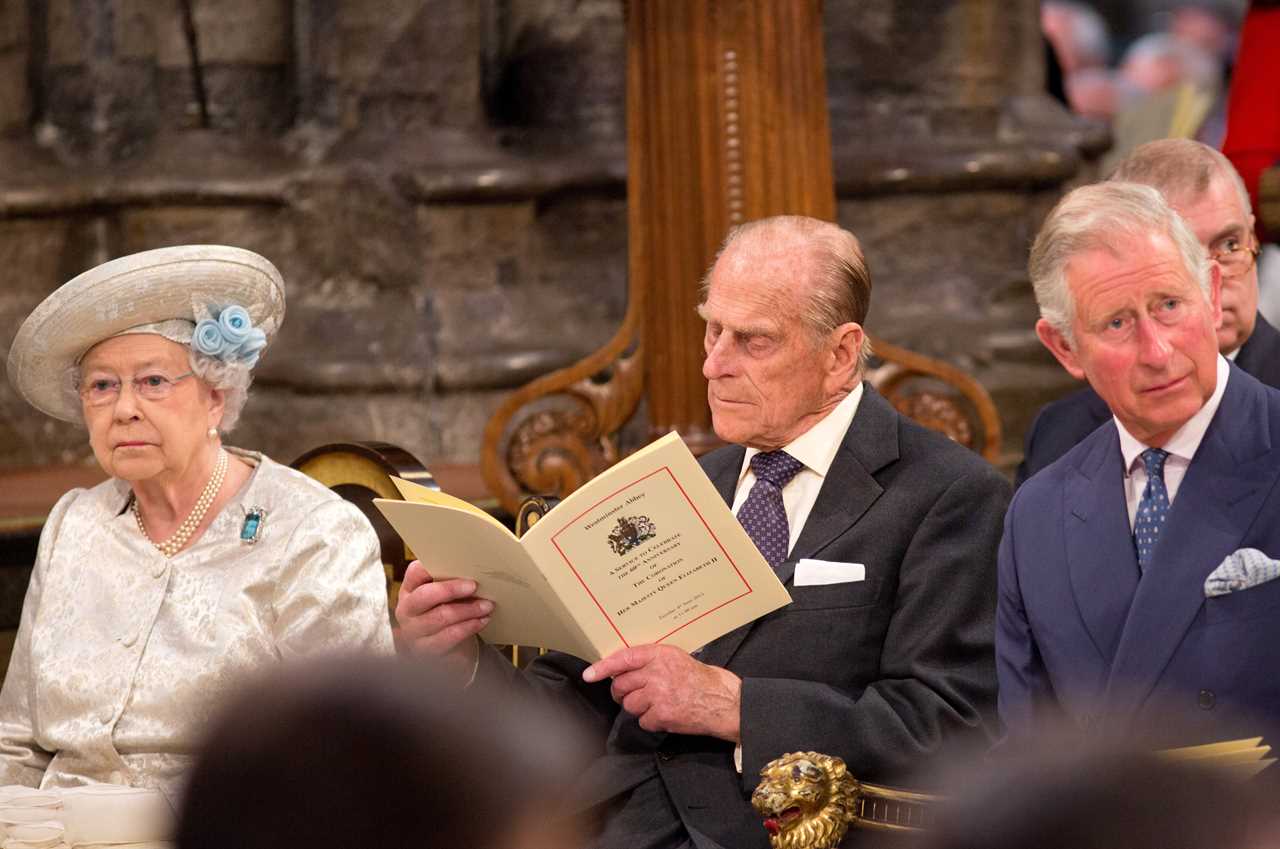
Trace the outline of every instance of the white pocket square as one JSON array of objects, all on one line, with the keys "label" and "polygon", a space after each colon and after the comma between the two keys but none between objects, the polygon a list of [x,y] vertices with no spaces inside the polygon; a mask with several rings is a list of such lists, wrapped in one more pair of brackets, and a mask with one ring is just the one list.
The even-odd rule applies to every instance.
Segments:
[{"label": "white pocket square", "polygon": [[793,578],[793,586],[807,586],[826,585],[861,581],[865,579],[865,565],[860,563],[837,562],[812,559],[802,559],[797,562]]},{"label": "white pocket square", "polygon": [[1216,597],[1243,590],[1262,584],[1280,577],[1280,562],[1253,548],[1242,548],[1229,555],[1207,578],[1204,585],[1204,593],[1206,597]]}]

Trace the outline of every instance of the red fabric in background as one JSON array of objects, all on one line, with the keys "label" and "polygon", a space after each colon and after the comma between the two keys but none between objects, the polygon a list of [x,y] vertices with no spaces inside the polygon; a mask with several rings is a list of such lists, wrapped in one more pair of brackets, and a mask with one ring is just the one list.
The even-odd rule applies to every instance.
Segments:
[{"label": "red fabric in background", "polygon": [[[1248,13],[1242,31],[1228,100],[1226,136],[1223,145],[1223,152],[1237,168],[1247,187],[1255,210],[1258,206],[1258,186],[1261,172],[1280,161],[1280,6],[1261,8],[1255,4]],[[1280,233],[1265,234],[1259,221],[1259,239],[1280,239]]]}]

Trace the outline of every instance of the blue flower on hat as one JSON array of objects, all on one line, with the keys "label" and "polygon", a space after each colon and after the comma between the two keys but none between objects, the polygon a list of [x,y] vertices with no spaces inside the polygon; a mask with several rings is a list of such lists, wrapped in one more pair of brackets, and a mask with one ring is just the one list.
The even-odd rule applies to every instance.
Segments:
[{"label": "blue flower on hat", "polygon": [[224,308],[217,317],[219,327],[223,338],[233,345],[239,345],[245,341],[253,329],[251,318],[246,310],[241,306],[233,304]]},{"label": "blue flower on hat", "polygon": [[197,324],[193,335],[192,346],[198,353],[211,357],[223,359],[227,348],[227,343],[216,320],[204,319]]},{"label": "blue flower on hat", "polygon": [[253,326],[251,317],[243,307],[233,304],[211,313],[211,317],[202,319],[197,323],[191,343],[194,351],[229,363],[236,362],[251,368],[255,365],[267,343],[265,331]]}]

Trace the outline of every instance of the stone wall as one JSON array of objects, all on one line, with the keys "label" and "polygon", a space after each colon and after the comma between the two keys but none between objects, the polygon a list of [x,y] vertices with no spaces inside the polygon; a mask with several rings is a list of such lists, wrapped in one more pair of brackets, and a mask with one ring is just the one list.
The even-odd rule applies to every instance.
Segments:
[{"label": "stone wall", "polygon": [[[0,4],[0,255],[0,355],[27,313],[59,283],[103,259],[169,243],[224,242],[258,250],[282,268],[290,302],[283,331],[259,368],[256,389],[232,443],[258,447],[285,461],[320,442],[356,438],[388,440],[428,460],[474,463],[484,422],[511,388],[595,350],[617,327],[626,305],[624,31],[619,0],[174,0],[36,0]],[[829,86],[841,221],[861,236],[876,280],[870,328],[888,339],[967,367],[989,386],[1003,407],[1011,457],[1034,407],[1067,384],[1029,332],[1034,313],[1023,269],[1028,242],[1065,181],[1086,178],[1099,141],[1040,99],[1035,2],[831,0],[826,5]],[[0,382],[0,467],[88,460],[83,433],[36,414]]]}]

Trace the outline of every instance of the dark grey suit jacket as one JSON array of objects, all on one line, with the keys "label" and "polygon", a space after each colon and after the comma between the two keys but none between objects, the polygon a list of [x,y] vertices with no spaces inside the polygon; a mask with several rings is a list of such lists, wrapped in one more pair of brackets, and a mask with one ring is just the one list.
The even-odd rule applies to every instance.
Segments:
[{"label": "dark grey suit jacket", "polygon": [[[1026,436],[1024,458],[1017,471],[1016,486],[1020,486],[1028,478],[1056,460],[1111,418],[1111,414],[1105,402],[1089,387],[1046,405],[1039,412]],[[1265,384],[1280,389],[1280,333],[1259,313],[1253,333],[1240,349],[1235,364]]]},{"label": "dark grey suit jacket", "polygon": [[[748,800],[767,761],[791,751],[814,750],[842,757],[858,779],[899,781],[948,742],[964,737],[992,738],[995,683],[993,644],[996,549],[1011,488],[1001,475],[977,455],[900,415],[867,384],[859,407],[792,553],[778,569],[794,602],[707,645],[699,659],[729,669],[743,679],[741,714],[743,772],[734,770],[732,743],[707,737],[647,733],[610,699],[607,681],[590,687],[580,682],[584,661],[553,653],[534,662],[522,678],[542,696],[556,699],[599,734],[600,756],[583,775],[581,806],[619,799],[639,784],[659,778],[686,828],[733,849],[768,846],[767,836]],[[867,575],[864,581],[826,586],[793,586],[791,578],[799,558],[863,563]],[[727,502],[731,503],[745,450],[733,445],[705,456],[702,465]],[[484,665],[495,671],[501,661],[488,656]]]}]

